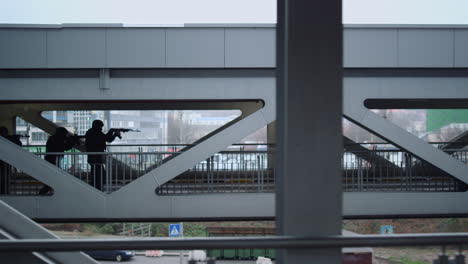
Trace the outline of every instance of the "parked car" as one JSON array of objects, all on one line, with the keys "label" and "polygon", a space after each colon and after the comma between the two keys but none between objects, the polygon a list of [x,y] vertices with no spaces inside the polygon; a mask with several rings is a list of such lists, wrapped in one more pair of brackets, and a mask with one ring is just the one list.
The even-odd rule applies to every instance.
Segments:
[{"label": "parked car", "polygon": [[133,251],[115,250],[102,250],[98,251],[85,251],[86,254],[97,260],[114,260],[119,262],[129,260],[135,255]]}]

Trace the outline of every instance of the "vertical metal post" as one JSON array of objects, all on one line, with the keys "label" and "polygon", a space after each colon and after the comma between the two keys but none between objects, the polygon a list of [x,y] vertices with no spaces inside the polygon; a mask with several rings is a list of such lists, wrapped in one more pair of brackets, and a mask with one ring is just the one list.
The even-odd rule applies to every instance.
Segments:
[{"label": "vertical metal post", "polygon": [[[273,150],[274,152],[275,148],[274,145],[268,145],[271,144],[276,144],[276,121],[273,121],[273,122],[267,125],[267,150],[269,151]],[[274,157],[275,157],[273,153],[269,152],[268,154],[267,165],[268,163],[268,168],[274,168]]]},{"label": "vertical metal post", "polygon": [[[278,0],[277,57],[277,126],[278,156],[275,164],[277,175],[276,213],[277,229],[280,235],[316,236],[337,235],[341,233],[342,195],[340,159],[343,148],[341,132],[342,98],[342,43],[341,0],[314,1],[306,0]],[[278,262],[290,264],[301,263],[341,263],[341,249],[287,249],[279,251]]]}]

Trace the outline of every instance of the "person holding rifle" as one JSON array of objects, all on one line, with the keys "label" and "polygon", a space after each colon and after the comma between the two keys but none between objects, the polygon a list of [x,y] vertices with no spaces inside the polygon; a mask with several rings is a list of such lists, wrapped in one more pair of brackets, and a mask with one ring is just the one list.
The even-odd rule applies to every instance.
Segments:
[{"label": "person holding rifle", "polygon": [[[11,165],[1,160],[0,161],[0,195],[7,194],[9,194],[9,188],[12,169]],[[22,144],[20,140],[21,135],[8,135],[9,132],[7,128],[2,126],[1,128],[0,126],[0,136],[5,138],[14,143],[20,146],[22,146]]]},{"label": "person holding rifle", "polygon": [[[101,120],[94,120],[90,129],[86,132],[85,137],[85,144],[87,152],[105,152],[106,148],[106,143],[109,143],[115,140],[116,137],[122,138],[119,130],[110,129],[105,135],[102,131],[104,124]],[[105,167],[106,159],[105,155],[101,154],[92,154],[88,156],[88,162],[91,167],[91,177],[92,185],[99,190],[103,191],[102,190],[103,185],[106,183],[106,176]]]},{"label": "person holding rifle", "polygon": [[1,128],[0,126],[0,136],[1,136],[16,144],[17,145],[22,146],[22,142],[21,142],[20,138],[24,137],[28,137],[30,136],[17,134],[13,135],[8,135],[9,132],[7,128],[2,126]]},{"label": "person holding rifle", "polygon": [[[53,153],[64,152],[71,149],[79,143],[75,137],[71,137],[67,130],[63,127],[57,127],[54,135],[49,137],[46,143],[46,153]],[[44,159],[55,166],[60,167],[60,162],[63,158],[63,155],[57,154],[49,154],[45,155]],[[39,195],[53,195],[53,190],[50,186],[46,185],[39,190]]]}]

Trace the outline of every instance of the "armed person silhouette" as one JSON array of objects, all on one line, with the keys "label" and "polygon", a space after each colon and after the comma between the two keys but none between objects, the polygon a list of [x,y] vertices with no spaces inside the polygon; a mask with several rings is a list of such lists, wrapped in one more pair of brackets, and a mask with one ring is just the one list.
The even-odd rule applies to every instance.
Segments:
[{"label": "armed person silhouette", "polygon": [[[9,190],[11,175],[13,168],[12,166],[5,162],[0,160],[0,194],[9,194]],[[20,141],[20,137],[25,137],[27,136],[19,135],[9,135],[9,132],[7,128],[2,126],[1,128],[0,126],[0,136],[5,138],[14,143],[20,146],[22,146],[22,142]]]},{"label": "armed person silhouette", "polygon": [[[63,127],[57,127],[54,135],[49,137],[46,143],[46,153],[61,153],[71,149],[79,143],[75,137],[71,137],[67,130]],[[63,154],[49,154],[44,157],[44,159],[55,166],[60,167],[60,163],[63,158]],[[53,189],[46,185],[39,190],[39,195],[53,195]]]},{"label": "armed person silhouette", "polygon": [[[102,131],[104,124],[101,120],[94,120],[90,129],[86,132],[85,137],[85,144],[87,152],[105,152],[106,148],[106,143],[109,143],[115,140],[116,137],[121,137],[120,131],[111,129],[105,134]],[[103,185],[106,184],[106,174],[105,167],[106,159],[105,155],[99,154],[92,154],[88,156],[88,162],[91,167],[91,177],[92,185],[99,190],[103,191],[102,190]]]}]

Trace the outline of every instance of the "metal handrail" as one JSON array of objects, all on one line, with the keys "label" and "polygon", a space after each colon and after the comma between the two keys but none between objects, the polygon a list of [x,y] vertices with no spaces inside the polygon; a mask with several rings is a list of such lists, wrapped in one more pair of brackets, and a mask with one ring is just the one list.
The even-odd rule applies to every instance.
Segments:
[{"label": "metal handrail", "polygon": [[[412,153],[407,151],[399,149],[368,149],[366,150],[346,150],[343,152],[350,153],[384,153],[401,152]],[[446,152],[467,152],[468,150],[468,149],[444,149],[441,151]]]},{"label": "metal handrail", "polygon": [[[135,152],[42,152],[34,153],[34,154],[43,156],[44,155],[111,155],[115,154],[122,155],[129,155],[150,154],[159,154],[164,155],[179,154],[184,153],[180,151],[168,152],[137,152],[133,151]],[[274,151],[260,150],[256,150],[248,151],[250,150],[243,151],[239,151],[235,150],[237,151],[221,151],[217,153],[226,154],[239,154],[260,153],[274,153]]]},{"label": "metal handrail", "polygon": [[[388,142],[348,142],[350,143],[345,143],[345,145],[393,145],[392,143]],[[466,141],[439,141],[441,142],[435,141],[431,141],[433,142],[427,142],[425,143],[432,144],[455,144],[457,143],[468,144],[468,142]]]},{"label": "metal handrail", "polygon": [[290,236],[250,237],[244,237],[174,238],[108,239],[86,239],[81,240],[71,239],[28,239],[8,241],[0,241],[0,252],[22,252],[63,251],[103,250],[120,249],[136,250],[147,249],[161,249],[165,250],[180,249],[216,249],[239,248],[328,248],[361,247],[422,246],[436,246],[459,245],[468,244],[468,233],[444,233],[436,234],[376,235],[342,236],[343,235],[331,236],[308,237]]},{"label": "metal handrail", "polygon": [[[165,146],[171,147],[175,146],[176,147],[183,147],[194,146],[197,144],[109,144],[106,146],[111,147],[140,147],[144,146],[155,147],[167,147]],[[274,146],[277,144],[271,143],[237,143],[230,145],[233,146],[259,146],[257,145],[266,146]],[[47,145],[43,144],[40,144],[36,145],[24,145],[21,147],[44,147]],[[367,143],[362,143],[365,144],[369,144]]]},{"label": "metal handrail", "polygon": [[[169,144],[110,144],[107,146],[124,147],[128,147],[149,146],[154,147],[175,146],[194,146],[197,144],[180,144],[182,143],[171,144],[167,143]],[[344,145],[393,145],[393,143],[387,142],[351,142],[347,143],[344,143]],[[261,145],[274,146],[277,144],[273,143],[235,143],[230,146],[254,146]],[[464,143],[468,144],[468,142],[466,141],[430,141],[432,142],[427,142],[425,143],[432,144],[447,144]],[[23,147],[44,147],[47,145],[43,144],[40,144],[36,145],[23,145]]]},{"label": "metal handrail", "polygon": [[183,152],[140,152],[134,151],[132,152],[44,152],[32,153],[34,154],[42,156],[47,155],[72,155],[70,156],[77,155],[118,155],[116,154],[123,155],[130,155],[151,154],[160,154],[162,155],[179,154]]},{"label": "metal handrail", "polygon": [[[44,156],[42,155],[106,155],[119,154],[126,155],[149,154],[159,154],[163,155],[176,154],[180,154],[184,151],[179,151],[167,152],[163,151],[149,152],[142,152],[134,151],[132,152],[38,152],[33,154]],[[227,150],[228,151],[220,151],[215,154],[236,154],[265,153],[270,154],[277,153],[273,150],[242,150],[244,151],[235,150],[231,151]],[[392,153],[403,152],[402,150],[396,149],[387,149],[385,150],[381,149],[379,150],[364,150],[348,151],[344,151],[344,153]],[[451,152],[449,151],[456,152],[468,152],[468,150],[462,149],[445,149],[444,151]]]}]

